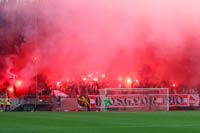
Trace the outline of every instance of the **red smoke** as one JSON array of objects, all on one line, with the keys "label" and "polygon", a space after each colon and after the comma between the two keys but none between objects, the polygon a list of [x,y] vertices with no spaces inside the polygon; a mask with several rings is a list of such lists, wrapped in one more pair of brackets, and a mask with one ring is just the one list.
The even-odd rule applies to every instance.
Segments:
[{"label": "red smoke", "polygon": [[[51,80],[56,82],[69,77],[75,79],[81,75],[86,75],[97,71],[103,73],[112,73],[116,72],[120,75],[125,75],[138,78],[140,82],[145,81],[159,82],[165,80],[172,82],[181,83],[192,86],[199,84],[200,74],[200,43],[199,39],[200,31],[200,10],[199,8],[200,2],[196,0],[175,0],[171,1],[167,0],[103,0],[99,1],[85,0],[59,0],[55,1],[50,0],[43,3],[26,5],[20,6],[8,7],[4,9],[4,14],[8,13],[12,16],[24,16],[20,19],[5,18],[8,22],[19,26],[17,31],[25,37],[24,42],[21,42],[18,47],[18,52],[11,52],[1,56],[10,58],[11,53],[16,56],[12,63],[12,70],[22,78],[25,85],[29,86],[34,79],[34,75],[41,74],[52,79]],[[10,64],[6,64],[3,68],[8,68]],[[5,35],[14,38],[10,33]],[[16,27],[11,27],[11,31],[16,29]]]}]

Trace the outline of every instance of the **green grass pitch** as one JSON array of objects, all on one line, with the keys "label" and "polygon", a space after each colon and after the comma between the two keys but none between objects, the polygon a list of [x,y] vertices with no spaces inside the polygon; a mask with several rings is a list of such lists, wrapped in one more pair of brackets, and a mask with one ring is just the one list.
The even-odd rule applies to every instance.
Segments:
[{"label": "green grass pitch", "polygon": [[175,111],[171,112],[14,112],[0,113],[0,133],[200,133],[200,111]]}]

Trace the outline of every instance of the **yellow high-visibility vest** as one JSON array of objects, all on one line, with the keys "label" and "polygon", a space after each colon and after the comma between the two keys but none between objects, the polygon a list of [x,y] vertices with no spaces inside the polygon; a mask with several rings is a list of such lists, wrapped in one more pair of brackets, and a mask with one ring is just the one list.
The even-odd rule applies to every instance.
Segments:
[{"label": "yellow high-visibility vest", "polygon": [[1,98],[0,104],[4,104],[4,100],[5,99]]},{"label": "yellow high-visibility vest", "polygon": [[6,105],[10,105],[11,104],[9,99],[7,97],[6,101]]}]

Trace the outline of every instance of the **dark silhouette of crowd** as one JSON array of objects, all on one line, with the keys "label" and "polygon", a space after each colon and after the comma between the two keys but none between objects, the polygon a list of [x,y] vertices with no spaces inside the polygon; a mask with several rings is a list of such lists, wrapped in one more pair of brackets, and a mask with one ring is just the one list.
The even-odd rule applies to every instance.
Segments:
[{"label": "dark silhouette of crowd", "polygon": [[153,82],[139,82],[133,81],[130,83],[125,82],[127,81],[120,81],[106,80],[96,81],[93,80],[89,81],[81,81],[77,82],[73,81],[69,81],[59,82],[53,85],[50,85],[49,87],[51,91],[54,90],[59,90],[62,92],[63,92],[69,96],[67,97],[75,97],[78,95],[99,95],[100,93],[99,89],[110,88],[169,88],[169,93],[172,94],[196,94],[200,92],[200,86],[197,86],[193,87],[182,84],[172,84],[168,81],[163,81],[155,83]]}]

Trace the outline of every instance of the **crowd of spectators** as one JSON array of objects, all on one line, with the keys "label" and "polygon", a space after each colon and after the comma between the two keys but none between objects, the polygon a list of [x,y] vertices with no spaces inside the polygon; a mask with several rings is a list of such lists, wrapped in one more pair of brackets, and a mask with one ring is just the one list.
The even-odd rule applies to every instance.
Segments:
[{"label": "crowd of spectators", "polygon": [[[169,93],[172,94],[199,94],[200,92],[200,85],[194,86],[190,86],[185,84],[179,83],[173,83],[169,81],[164,80],[160,81],[152,81],[127,77],[126,76],[122,77],[118,76],[108,77],[104,74],[103,75],[94,77],[80,77],[79,79],[73,80],[69,78],[59,81],[48,81],[44,78],[36,78],[38,79],[37,83],[33,84],[28,88],[24,88],[25,92],[21,93],[24,95],[37,95],[35,96],[51,95],[56,90],[61,92],[65,94],[69,97],[75,97],[78,95],[98,95],[102,92],[99,91],[106,88],[169,88]],[[14,86],[13,89],[13,93],[15,97],[19,97],[20,92],[19,91],[24,89],[19,89]],[[9,86],[8,83],[1,87],[0,92],[5,92],[10,93],[10,91],[8,87],[6,90],[6,86]]]},{"label": "crowd of spectators", "polygon": [[83,79],[78,82],[76,81],[64,81],[58,82],[53,85],[50,85],[49,87],[51,91],[54,90],[59,90],[64,93],[71,97],[78,95],[96,95],[100,94],[100,90],[104,89],[105,88],[169,88],[169,93],[172,94],[195,94],[199,93],[200,89],[199,91],[200,86],[193,86],[193,87],[182,84],[179,84],[171,83],[168,81],[162,81],[154,83],[154,82],[143,81],[135,80],[127,80],[129,79],[121,80],[123,79],[109,80],[104,79],[98,80],[85,80]]}]

